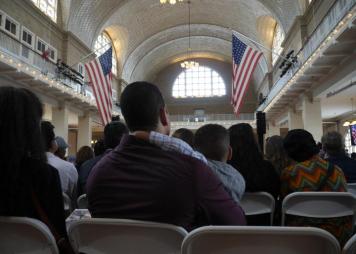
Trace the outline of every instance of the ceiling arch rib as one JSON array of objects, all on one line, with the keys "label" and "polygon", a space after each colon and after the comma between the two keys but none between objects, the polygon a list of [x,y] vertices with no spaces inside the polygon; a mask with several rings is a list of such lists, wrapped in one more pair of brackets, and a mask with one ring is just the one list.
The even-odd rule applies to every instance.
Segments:
[{"label": "ceiling arch rib", "polygon": [[[150,21],[151,17],[162,17],[157,24],[162,24],[162,20],[165,20],[163,29],[174,25],[171,19],[163,19],[162,14],[170,14],[173,8],[180,9],[179,14],[179,23],[186,23],[187,20],[183,20],[185,9],[184,5],[168,6],[160,6],[158,0],[137,0],[133,1],[125,0],[116,0],[116,1],[102,0],[90,1],[82,0],[71,1],[67,29],[72,32],[90,48],[93,42],[98,34],[105,28],[109,26],[119,24],[119,25],[128,24],[130,28],[133,21],[145,21],[149,17],[147,25],[151,25]],[[247,1],[243,0],[207,0],[203,2],[192,0],[192,10],[202,10],[198,13],[193,13],[196,23],[200,23],[205,19],[212,17],[213,20],[218,19],[223,22],[225,26],[234,26],[235,21],[240,19],[246,16],[255,17],[266,14],[270,14],[282,24],[284,31],[288,31],[294,19],[294,17],[301,14],[303,9],[300,5],[301,1],[291,0],[251,0]],[[141,22],[139,29],[143,30],[146,24]],[[219,10],[219,12],[213,12],[210,10]],[[153,16],[151,11],[155,10]]]},{"label": "ceiling arch rib", "polygon": [[[136,64],[135,68],[125,74],[129,82],[146,79],[151,76],[158,72],[170,63],[169,60],[172,61],[173,57],[179,55],[181,56],[187,53],[187,47],[185,42],[187,38],[181,38],[165,43],[153,49]],[[202,36],[193,36],[191,42],[192,47],[196,48],[200,48],[200,52],[215,52],[215,54],[219,54],[221,56],[225,59],[231,54],[231,43],[225,40],[217,38]]]},{"label": "ceiling arch rib", "polygon": [[[131,80],[130,73],[132,73],[138,63],[152,51],[160,49],[163,44],[174,43],[179,40],[183,47],[183,51],[180,53],[187,55],[188,39],[185,26],[176,26],[178,27],[168,29],[157,34],[148,39],[136,48],[128,57],[124,65],[122,75],[123,79],[128,81]],[[216,49],[215,55],[225,55],[225,61],[231,62],[231,37],[232,31],[229,29],[207,24],[192,24],[192,41],[199,37],[220,39],[229,45],[228,50],[222,54],[219,44],[211,46]],[[268,72],[267,58],[265,57],[259,62],[260,70],[264,73]],[[193,54],[198,51],[202,53],[202,43],[198,43],[196,48],[193,42],[191,46]],[[212,40],[206,40],[203,44],[211,44]],[[163,55],[157,55],[158,59],[162,59]],[[175,62],[182,61],[178,59],[175,59]],[[218,39],[213,42],[219,43]],[[211,48],[208,52],[212,53]],[[201,53],[199,57],[202,58]],[[246,43],[252,44],[247,41]],[[174,53],[178,55],[177,52]]]}]

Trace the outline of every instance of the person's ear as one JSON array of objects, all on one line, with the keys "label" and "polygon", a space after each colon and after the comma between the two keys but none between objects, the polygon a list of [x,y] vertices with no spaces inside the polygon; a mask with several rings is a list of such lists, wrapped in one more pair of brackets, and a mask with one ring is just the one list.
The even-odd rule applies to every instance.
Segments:
[{"label": "person's ear", "polygon": [[230,145],[228,149],[228,154],[227,159],[228,161],[231,160],[232,156],[232,149]]},{"label": "person's ear", "polygon": [[168,114],[166,110],[166,108],[161,108],[160,111],[160,120],[163,126],[167,126],[169,125]]}]

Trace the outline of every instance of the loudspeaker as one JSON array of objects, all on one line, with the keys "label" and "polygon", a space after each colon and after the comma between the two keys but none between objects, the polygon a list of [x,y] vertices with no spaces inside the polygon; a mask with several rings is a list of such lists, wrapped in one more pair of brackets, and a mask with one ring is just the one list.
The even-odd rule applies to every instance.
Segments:
[{"label": "loudspeaker", "polygon": [[256,114],[256,121],[257,133],[264,134],[266,133],[266,122],[265,113],[260,111],[259,110]]}]

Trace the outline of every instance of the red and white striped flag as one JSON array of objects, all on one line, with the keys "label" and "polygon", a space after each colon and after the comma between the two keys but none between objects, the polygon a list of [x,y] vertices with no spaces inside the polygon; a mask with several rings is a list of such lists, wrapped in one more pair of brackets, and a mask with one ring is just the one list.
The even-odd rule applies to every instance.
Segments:
[{"label": "red and white striped flag", "polygon": [[112,67],[112,47],[110,47],[105,53],[91,61],[85,64],[85,69],[88,74],[91,85],[92,86],[98,109],[104,126],[111,121],[112,113],[112,75],[111,71]]},{"label": "red and white striped flag", "polygon": [[241,107],[243,98],[248,89],[249,82],[251,78],[252,74],[256,67],[258,62],[261,57],[263,53],[247,45],[240,40],[234,35],[232,37],[232,46],[233,68],[232,91],[231,105],[233,105],[234,111],[237,116],[238,116],[240,108]]}]

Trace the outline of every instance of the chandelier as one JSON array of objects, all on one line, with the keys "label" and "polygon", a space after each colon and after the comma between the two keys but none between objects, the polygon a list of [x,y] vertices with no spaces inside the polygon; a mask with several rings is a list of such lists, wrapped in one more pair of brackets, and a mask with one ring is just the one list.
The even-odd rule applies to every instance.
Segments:
[{"label": "chandelier", "polygon": [[161,4],[165,4],[168,3],[172,5],[176,4],[177,1],[179,2],[183,2],[183,0],[161,0],[160,1]]},{"label": "chandelier", "polygon": [[[191,4],[190,0],[187,1],[188,7],[188,44],[187,55],[188,59],[190,58],[191,44],[191,21],[190,4]],[[182,68],[187,69],[195,68],[199,67],[199,63],[191,60],[190,61],[186,60],[180,64]]]}]

